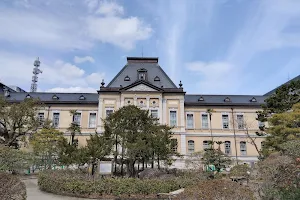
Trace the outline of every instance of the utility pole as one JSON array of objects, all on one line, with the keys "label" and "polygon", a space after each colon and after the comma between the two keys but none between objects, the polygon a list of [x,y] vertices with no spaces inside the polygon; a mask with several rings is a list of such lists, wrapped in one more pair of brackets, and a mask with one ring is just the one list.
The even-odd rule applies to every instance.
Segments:
[{"label": "utility pole", "polygon": [[233,131],[234,135],[235,147],[235,151],[236,163],[238,166],[238,162],[237,149],[237,143],[236,139],[235,124],[234,117],[233,108],[231,108],[232,119],[233,123]]}]

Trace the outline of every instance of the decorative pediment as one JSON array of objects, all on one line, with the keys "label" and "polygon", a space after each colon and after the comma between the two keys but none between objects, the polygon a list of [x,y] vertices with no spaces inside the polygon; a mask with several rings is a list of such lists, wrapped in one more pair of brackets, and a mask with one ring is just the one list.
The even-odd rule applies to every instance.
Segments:
[{"label": "decorative pediment", "polygon": [[154,89],[153,88],[148,86],[144,84],[139,84],[139,85],[132,87],[126,90],[127,91],[158,91]]}]

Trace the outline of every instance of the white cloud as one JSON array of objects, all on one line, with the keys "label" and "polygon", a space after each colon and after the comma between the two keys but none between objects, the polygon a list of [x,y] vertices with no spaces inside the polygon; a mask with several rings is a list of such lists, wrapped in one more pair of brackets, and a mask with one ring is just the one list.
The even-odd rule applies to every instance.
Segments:
[{"label": "white cloud", "polygon": [[57,87],[55,88],[51,88],[53,89],[46,90],[46,92],[50,92],[65,93],[97,93],[97,89],[89,87],[69,87],[65,88],[61,87]]},{"label": "white cloud", "polygon": [[234,66],[229,63],[225,62],[211,62],[207,63],[205,62],[198,61],[194,62],[186,63],[185,67],[195,75],[199,77],[199,81],[196,84],[201,92],[202,93],[211,93],[211,91],[217,91],[221,94],[223,90],[226,93],[229,89],[234,87],[235,81],[239,79],[238,74],[234,69]]},{"label": "white cloud", "polygon": [[78,64],[86,62],[90,62],[93,63],[95,62],[94,58],[90,56],[81,57],[77,56],[74,57],[74,62]]},{"label": "white cloud", "polygon": [[93,73],[91,74],[86,77],[86,81],[91,84],[96,84],[100,85],[101,81],[102,83],[102,79],[104,79],[105,75],[105,73]]},{"label": "white cloud", "polygon": [[116,2],[104,0],[100,2],[98,10],[97,9],[96,13],[106,15],[122,15],[124,12],[124,8],[116,3]]},{"label": "white cloud", "polygon": [[[134,48],[136,41],[145,40],[151,36],[152,28],[138,17],[132,16],[123,16],[124,8],[115,2],[102,1],[98,2],[90,0],[84,4],[90,12],[82,8],[82,2],[75,2],[56,4],[46,6],[41,4],[32,2],[30,7],[21,10],[19,6],[6,7],[0,4],[0,22],[1,26],[0,33],[0,41],[29,45],[45,49],[59,49],[63,50],[70,49],[89,49],[94,46],[96,42],[107,43],[120,47],[127,50]],[[70,11],[70,4],[74,4],[72,9]],[[67,10],[69,12],[61,12]]]}]

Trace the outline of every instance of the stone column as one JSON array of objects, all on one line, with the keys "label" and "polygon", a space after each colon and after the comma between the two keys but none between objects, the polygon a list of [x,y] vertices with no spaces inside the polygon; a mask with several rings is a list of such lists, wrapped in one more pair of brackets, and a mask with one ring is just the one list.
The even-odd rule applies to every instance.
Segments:
[{"label": "stone column", "polygon": [[146,98],[147,104],[146,105],[148,110],[150,107],[150,97],[148,96]]},{"label": "stone column", "polygon": [[186,148],[186,137],[185,133],[181,133],[180,138],[181,150],[180,150],[182,155],[186,155],[186,151],[187,153]]},{"label": "stone column", "polygon": [[180,101],[180,120],[181,132],[185,133],[183,132],[185,132],[185,127],[184,112],[184,101],[182,98]]},{"label": "stone column", "polygon": [[124,106],[124,102],[125,100],[123,95],[121,94],[120,100],[121,102],[121,107],[123,107]]},{"label": "stone column", "polygon": [[97,125],[97,133],[102,133],[103,129],[102,131],[102,122],[103,110],[102,106],[103,108],[103,99],[99,97],[98,110]]},{"label": "stone column", "polygon": [[163,122],[163,113],[167,111],[165,110],[163,110],[162,106],[163,100],[162,102],[162,97],[160,94],[159,99],[159,103],[158,101],[159,107],[158,111],[159,113],[159,118],[160,120],[159,121],[161,125]]},{"label": "stone column", "polygon": [[137,98],[135,94],[134,99],[134,105],[138,106],[137,105]]},{"label": "stone column", "polygon": [[165,124],[167,123],[167,114],[166,116],[167,112],[167,105],[166,104],[167,100],[166,99],[162,99],[162,105],[163,115],[163,119],[162,123]]}]

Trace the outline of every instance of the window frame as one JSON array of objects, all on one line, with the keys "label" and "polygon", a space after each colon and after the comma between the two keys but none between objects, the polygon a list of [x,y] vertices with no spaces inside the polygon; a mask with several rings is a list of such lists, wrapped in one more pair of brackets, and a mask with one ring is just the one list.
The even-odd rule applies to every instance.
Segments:
[{"label": "window frame", "polygon": [[150,116],[153,117],[152,115],[152,111],[156,111],[157,115],[158,116],[153,118],[159,119],[159,116],[158,109],[150,109]]},{"label": "window frame", "polygon": [[[38,112],[38,115],[39,127],[42,127],[44,125],[45,121],[45,112]],[[40,115],[41,113],[43,117],[42,118],[41,120]]]},{"label": "window frame", "polygon": [[[237,128],[239,130],[244,130],[245,128],[245,122],[244,124],[245,120],[244,115],[243,113],[238,113],[236,114]],[[240,125],[239,122],[239,117],[237,116],[242,116],[242,127],[238,126]]]},{"label": "window frame", "polygon": [[[229,114],[227,113],[223,113],[221,114],[222,120],[222,129],[227,130],[231,129],[230,128],[230,121]],[[227,128],[224,128],[224,121],[225,123],[223,116],[227,116]]]},{"label": "window frame", "polygon": [[[209,117],[209,113],[203,112],[201,114],[201,129],[206,130],[210,129]],[[207,128],[205,127],[204,129],[203,124],[203,115],[206,115],[207,117]]]},{"label": "window frame", "polygon": [[[195,129],[195,116],[193,112],[186,112],[186,129],[191,129],[189,130]],[[192,123],[192,127],[189,127],[188,124],[188,115],[192,115],[193,116],[192,120],[193,119]]]},{"label": "window frame", "polygon": [[[60,122],[60,112],[58,111],[52,111],[52,126],[55,128],[59,128]],[[57,114],[58,114],[58,125],[56,126],[54,126],[54,115]]]},{"label": "window frame", "polygon": [[[224,144],[224,153],[227,155],[231,155],[232,154],[231,145],[231,141],[225,141]],[[229,144],[229,152],[226,152],[226,149],[228,149],[228,148],[227,144]],[[226,148],[226,147],[227,147],[227,148]]]},{"label": "window frame", "polygon": [[[188,149],[187,149],[189,154],[196,152],[195,151],[195,141],[193,140],[188,140],[187,144],[188,143],[187,147],[188,145]],[[193,151],[190,151],[190,142],[192,142],[193,147]]]},{"label": "window frame", "polygon": [[[245,141],[240,141],[240,155],[243,156],[247,156],[247,142]],[[243,146],[243,148],[242,148],[242,144],[246,146]]]},{"label": "window frame", "polygon": [[74,122],[75,116],[76,114],[80,114],[80,120],[78,125],[81,126],[82,122],[82,111],[76,111],[76,112],[73,116],[72,122],[74,123],[75,121]]},{"label": "window frame", "polygon": [[108,117],[107,112],[108,111],[112,110],[112,113],[114,113],[114,108],[110,107],[106,107],[105,110],[105,119]]},{"label": "window frame", "polygon": [[[90,111],[89,113],[88,124],[88,128],[96,128],[97,126],[97,112],[95,111]],[[90,121],[91,117],[91,114],[95,114],[95,122],[94,127],[91,127],[90,125],[91,119]]]},{"label": "window frame", "polygon": [[176,145],[170,147],[172,148],[171,149],[173,153],[179,152],[178,151],[178,140],[175,138],[171,138],[171,145],[173,145],[172,142],[172,141],[176,141]]},{"label": "window frame", "polygon": [[[210,145],[211,140],[205,140],[202,142],[203,150],[210,149],[211,147],[211,143]],[[204,143],[207,143],[207,147],[205,149],[206,144]]]},{"label": "window frame", "polygon": [[[169,124],[172,128],[173,126],[176,127],[178,126],[178,110],[176,109],[169,109]],[[172,125],[171,122],[171,112],[175,112],[176,114],[175,119],[176,119],[175,123],[176,121],[175,125]]]}]

